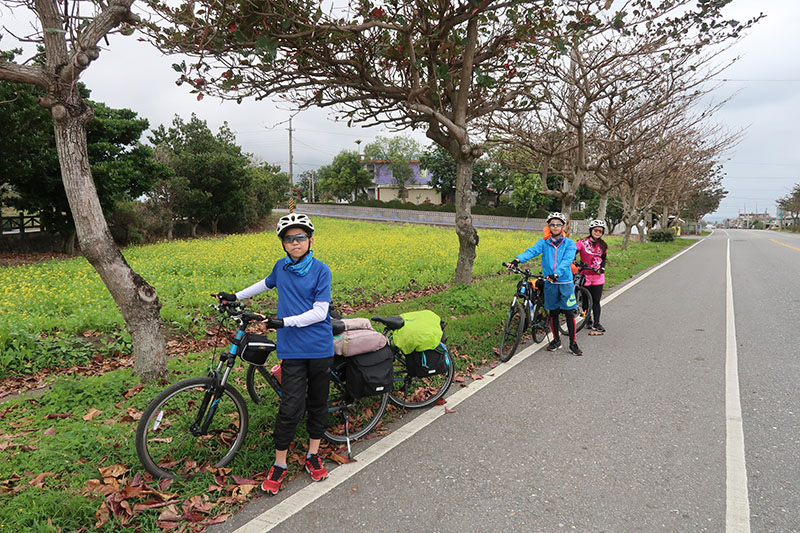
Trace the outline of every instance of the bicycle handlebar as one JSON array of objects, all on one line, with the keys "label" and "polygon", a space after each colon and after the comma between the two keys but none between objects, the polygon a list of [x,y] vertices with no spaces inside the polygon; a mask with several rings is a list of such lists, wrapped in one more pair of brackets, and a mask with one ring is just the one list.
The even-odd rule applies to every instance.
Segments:
[{"label": "bicycle handlebar", "polygon": [[594,272],[599,274],[600,273],[600,269],[589,267],[589,265],[582,261],[575,261],[574,264],[582,271],[586,270]]},{"label": "bicycle handlebar", "polygon": [[218,300],[218,304],[211,304],[210,306],[220,313],[225,314],[236,321],[240,321],[245,324],[254,321],[265,321],[268,317],[260,314],[244,311],[241,302],[237,301],[232,301],[220,300],[217,294],[212,294],[210,295]]},{"label": "bicycle handlebar", "polygon": [[545,276],[542,274],[534,274],[528,269],[523,270],[519,268],[517,264],[511,263],[507,263],[503,262],[501,264],[512,272],[518,274],[524,275],[526,279],[535,277],[548,280],[554,281],[558,280],[558,274],[553,274],[549,276]]}]

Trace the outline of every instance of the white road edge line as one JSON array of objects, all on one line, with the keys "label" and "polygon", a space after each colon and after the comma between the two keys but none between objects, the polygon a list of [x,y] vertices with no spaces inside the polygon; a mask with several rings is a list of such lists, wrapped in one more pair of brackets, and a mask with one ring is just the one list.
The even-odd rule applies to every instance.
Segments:
[{"label": "white road edge line", "polygon": [[[312,483],[269,509],[237,529],[233,533],[259,533],[269,531],[301,510],[346,481],[446,413],[443,406],[434,406],[418,416],[413,420],[392,431],[355,457],[356,462],[340,466],[334,469],[324,482]],[[452,409],[502,375],[521,363],[538,350],[546,345],[544,341],[537,344],[533,344],[513,356],[509,362],[501,364],[483,375],[483,379],[471,382],[468,386],[447,397],[446,407]],[[701,240],[648,271],[625,286],[601,300],[604,305],[693,248],[705,240]]]},{"label": "white road edge line", "polygon": [[747,477],[744,447],[744,440],[739,387],[737,346],[735,324],[730,251],[730,237],[727,242],[726,303],[726,471],[726,533],[750,533],[750,516]]}]

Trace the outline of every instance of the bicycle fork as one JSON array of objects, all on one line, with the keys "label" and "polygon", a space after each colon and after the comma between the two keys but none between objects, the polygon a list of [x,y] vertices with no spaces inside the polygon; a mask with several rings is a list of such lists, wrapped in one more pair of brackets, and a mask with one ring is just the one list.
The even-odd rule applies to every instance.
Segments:
[{"label": "bicycle fork", "polygon": [[206,434],[219,404],[223,393],[224,387],[231,370],[231,366],[227,366],[223,374],[222,378],[218,380],[219,372],[223,364],[221,360],[216,370],[212,371],[213,382],[206,390],[195,421],[190,426],[190,432],[195,436],[201,436]]}]

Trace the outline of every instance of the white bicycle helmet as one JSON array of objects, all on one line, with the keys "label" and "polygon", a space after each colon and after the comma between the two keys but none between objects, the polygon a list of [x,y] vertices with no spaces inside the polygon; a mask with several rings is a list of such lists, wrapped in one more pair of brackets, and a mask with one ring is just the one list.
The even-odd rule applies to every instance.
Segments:
[{"label": "white bicycle helmet", "polygon": [[548,224],[553,218],[559,219],[562,223],[566,225],[567,220],[565,215],[559,212],[553,212],[548,215],[547,220]]},{"label": "white bicycle helmet", "polygon": [[295,227],[302,228],[308,232],[309,236],[313,236],[314,228],[313,224],[307,215],[299,213],[291,213],[281,217],[277,224],[276,233],[279,238],[282,238],[284,232],[290,228]]},{"label": "white bicycle helmet", "polygon": [[607,232],[607,227],[605,222],[606,221],[598,219],[594,219],[596,220],[592,220],[589,224],[589,231],[591,232],[592,228],[599,227],[603,228],[605,234],[606,230]]}]

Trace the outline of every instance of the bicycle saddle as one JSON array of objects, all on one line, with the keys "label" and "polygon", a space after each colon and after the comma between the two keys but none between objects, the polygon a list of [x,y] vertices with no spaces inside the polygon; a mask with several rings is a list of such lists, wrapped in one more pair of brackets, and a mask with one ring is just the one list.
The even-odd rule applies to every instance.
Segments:
[{"label": "bicycle saddle", "polygon": [[371,320],[381,323],[385,325],[387,329],[392,330],[396,330],[401,328],[404,324],[404,319],[398,315],[386,317],[374,316]]}]

